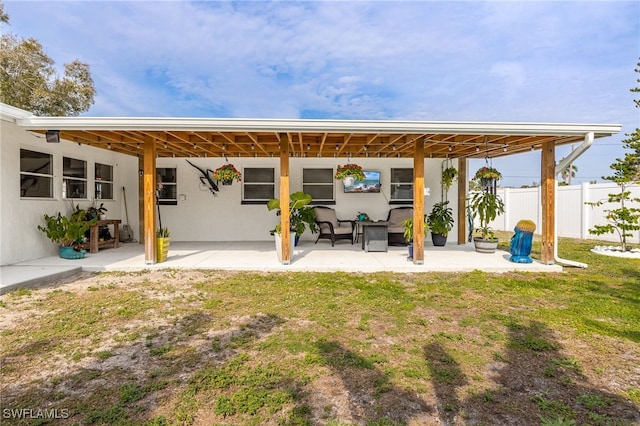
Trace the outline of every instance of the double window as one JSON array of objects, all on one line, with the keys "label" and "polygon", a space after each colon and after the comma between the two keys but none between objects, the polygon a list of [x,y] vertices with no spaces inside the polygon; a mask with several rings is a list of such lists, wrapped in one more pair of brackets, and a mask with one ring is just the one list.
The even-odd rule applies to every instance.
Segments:
[{"label": "double window", "polygon": [[322,204],[323,203],[329,204],[335,202],[334,173],[333,168],[304,168],[302,171],[302,191],[311,195],[314,203]]},{"label": "double window", "polygon": [[275,197],[275,170],[273,167],[269,168],[245,167],[243,170],[242,189],[243,191],[242,202],[246,204],[260,204],[265,203],[270,199]]},{"label": "double window", "polygon": [[413,201],[413,168],[391,168],[391,189],[390,193],[391,197],[391,203],[400,204],[408,204]]},{"label": "double window", "polygon": [[24,149],[20,149],[20,197],[53,198],[53,166],[52,155]]},{"label": "double window", "polygon": [[63,198],[72,199],[87,199],[87,165],[86,161],[63,156]]}]

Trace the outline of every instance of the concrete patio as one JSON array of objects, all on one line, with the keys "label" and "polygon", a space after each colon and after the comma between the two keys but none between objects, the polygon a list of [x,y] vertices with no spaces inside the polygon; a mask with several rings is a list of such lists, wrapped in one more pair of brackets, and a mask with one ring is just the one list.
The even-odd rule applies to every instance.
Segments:
[{"label": "concrete patio", "polygon": [[67,260],[51,256],[0,267],[0,294],[20,287],[39,286],[84,271],[96,272],[113,271],[134,271],[164,269],[204,269],[284,272],[288,271],[347,272],[378,272],[385,271],[403,273],[436,272],[460,272],[478,270],[494,273],[502,273],[514,271],[545,272],[562,272],[562,267],[558,265],[544,265],[534,260],[533,264],[518,264],[510,262],[508,252],[498,250],[493,254],[476,253],[472,244],[449,244],[445,247],[433,247],[430,242],[425,242],[425,257],[423,265],[415,265],[407,259],[407,249],[403,247],[389,247],[389,252],[363,252],[359,243],[352,245],[347,242],[337,242],[334,248],[325,240],[315,244],[311,241],[302,241],[295,249],[291,264],[283,265],[278,262],[273,241],[245,241],[241,242],[172,242],[167,261],[151,265],[144,264],[144,245],[136,243],[124,243],[118,248],[102,249],[96,254],[87,253],[84,259]]}]

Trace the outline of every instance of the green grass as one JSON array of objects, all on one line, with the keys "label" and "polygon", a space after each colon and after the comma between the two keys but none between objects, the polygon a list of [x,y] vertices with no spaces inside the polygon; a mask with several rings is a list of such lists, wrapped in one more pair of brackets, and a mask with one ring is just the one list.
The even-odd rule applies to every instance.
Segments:
[{"label": "green grass", "polygon": [[[594,242],[561,240],[559,256],[588,263],[589,269],[566,268],[561,274],[510,273],[500,275],[484,273],[361,274],[333,273],[266,273],[199,271],[184,273],[174,270],[128,274],[108,272],[89,279],[77,290],[19,290],[0,297],[0,316],[17,315],[0,333],[3,408],[66,408],[72,416],[64,424],[134,424],[163,425],[204,423],[222,425],[401,425],[425,423],[435,415],[444,424],[459,419],[475,424],[499,424],[510,418],[531,425],[631,425],[640,419],[640,393],[634,380],[640,360],[640,261],[603,257],[588,252]],[[24,380],[19,389],[6,392],[14,380]],[[532,255],[539,256],[540,246],[535,242]]]}]

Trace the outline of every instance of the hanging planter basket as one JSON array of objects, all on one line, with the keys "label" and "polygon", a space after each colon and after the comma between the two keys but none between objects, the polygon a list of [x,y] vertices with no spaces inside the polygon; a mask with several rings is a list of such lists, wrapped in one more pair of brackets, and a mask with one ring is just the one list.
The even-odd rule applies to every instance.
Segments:
[{"label": "hanging planter basket", "polygon": [[241,181],[241,172],[235,168],[233,164],[228,163],[216,169],[213,173],[213,179],[223,183],[221,184],[227,186],[232,184],[233,180]]},{"label": "hanging planter basket", "polygon": [[501,173],[496,169],[492,167],[488,166],[484,166],[477,171],[474,178],[479,184],[482,190],[490,193],[495,194],[497,186],[497,181],[501,179]]},{"label": "hanging planter basket", "polygon": [[[348,163],[350,164],[341,165],[337,166],[337,169],[334,178],[337,180],[342,180],[346,185],[353,185],[355,180],[365,180],[366,178],[362,167],[356,164]],[[346,179],[351,179],[351,183],[347,184]]]}]

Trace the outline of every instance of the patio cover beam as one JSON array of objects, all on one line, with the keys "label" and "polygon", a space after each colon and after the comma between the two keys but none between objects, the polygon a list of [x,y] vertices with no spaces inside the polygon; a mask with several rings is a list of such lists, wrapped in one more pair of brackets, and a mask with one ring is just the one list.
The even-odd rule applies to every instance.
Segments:
[{"label": "patio cover beam", "polygon": [[425,239],[424,220],[424,193],[425,189],[424,172],[424,137],[414,139],[413,143],[414,147],[414,168],[414,176],[413,229],[413,263],[417,265],[424,264],[424,243]]},{"label": "patio cover beam", "polygon": [[458,159],[458,188],[457,211],[458,237],[457,236],[458,244],[466,244],[467,240],[467,231],[466,206],[467,188],[468,176],[467,178],[468,162],[466,159]]},{"label": "patio cover beam", "polygon": [[548,142],[543,145],[541,160],[541,170],[542,228],[541,232],[542,236],[541,261],[545,264],[554,264],[555,218],[555,144],[552,142]]},{"label": "patio cover beam", "polygon": [[289,135],[283,132],[280,136],[280,206],[281,242],[282,264],[290,264],[292,255],[290,251],[290,243],[291,239],[290,230],[289,189],[290,191],[289,172]]},{"label": "patio cover beam", "polygon": [[156,163],[155,140],[150,136],[146,136],[144,143],[143,174],[143,185],[144,191],[143,195],[144,201],[144,210],[143,214],[144,224],[145,264],[153,264],[157,262],[155,237],[156,225],[156,215],[155,211],[156,201]]}]

